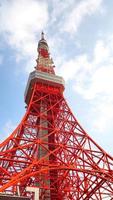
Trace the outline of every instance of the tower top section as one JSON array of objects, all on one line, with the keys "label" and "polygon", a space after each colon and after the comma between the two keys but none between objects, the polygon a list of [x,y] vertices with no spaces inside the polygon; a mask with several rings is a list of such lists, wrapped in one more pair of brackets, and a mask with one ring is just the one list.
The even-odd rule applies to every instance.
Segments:
[{"label": "tower top section", "polygon": [[38,58],[36,60],[37,64],[35,68],[40,71],[45,72],[52,74],[55,74],[54,69],[54,64],[52,58],[50,56],[49,49],[46,39],[45,41],[44,32],[42,32],[41,35],[41,39],[39,40],[37,50],[38,54]]},{"label": "tower top section", "polygon": [[37,51],[38,53],[38,57],[36,60],[37,64],[34,71],[30,73],[28,81],[25,92],[25,101],[27,105],[29,104],[32,94],[34,85],[37,85],[37,87],[43,88],[43,92],[47,93],[47,88],[49,88],[49,92],[50,91],[54,93],[56,91],[60,93],[62,96],[65,86],[65,85],[64,81],[62,77],[56,75],[54,70],[54,66],[52,58],[50,57],[49,48],[46,40],[45,39],[43,31],[41,34],[41,38],[38,43]]}]

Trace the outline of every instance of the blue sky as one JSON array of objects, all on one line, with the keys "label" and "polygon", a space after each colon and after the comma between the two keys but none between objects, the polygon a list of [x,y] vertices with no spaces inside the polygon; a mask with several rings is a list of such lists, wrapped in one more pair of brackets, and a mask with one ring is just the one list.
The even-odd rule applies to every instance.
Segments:
[{"label": "blue sky", "polygon": [[15,0],[0,0],[0,140],[1,142],[10,134],[21,120],[25,112],[24,92],[29,73],[33,70],[35,65],[36,65],[35,60],[37,57],[37,44],[40,38],[40,34],[42,30],[45,32],[45,36],[49,44],[50,52],[56,67],[56,73],[64,77],[66,84],[65,97],[73,112],[82,126],[95,141],[100,145],[109,153],[113,156],[113,10],[113,0],[52,0]]}]

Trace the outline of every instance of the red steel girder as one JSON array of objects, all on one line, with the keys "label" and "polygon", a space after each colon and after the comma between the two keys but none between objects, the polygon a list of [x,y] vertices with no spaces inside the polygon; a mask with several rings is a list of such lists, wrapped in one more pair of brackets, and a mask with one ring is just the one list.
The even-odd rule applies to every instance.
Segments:
[{"label": "red steel girder", "polygon": [[0,144],[0,161],[1,165],[0,182],[1,187],[0,192],[10,190],[10,192],[14,192],[14,188],[19,185],[22,196],[26,194],[25,186],[36,186],[40,188],[40,199],[46,198],[55,199],[98,199],[100,200],[106,198],[109,200],[113,197],[113,159],[95,143],[83,129],[73,115],[68,105],[63,96],[60,92],[48,92],[46,83],[45,86],[45,90],[41,90],[38,88],[43,86],[41,84],[39,87],[38,83],[34,85],[32,97],[23,120],[17,128],[7,140]]}]

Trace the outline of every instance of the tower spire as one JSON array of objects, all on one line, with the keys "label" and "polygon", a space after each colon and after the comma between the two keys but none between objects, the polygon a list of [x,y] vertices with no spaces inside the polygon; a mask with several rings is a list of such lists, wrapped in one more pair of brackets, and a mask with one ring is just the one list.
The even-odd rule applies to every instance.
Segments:
[{"label": "tower spire", "polygon": [[41,39],[44,39],[44,32],[42,31],[41,35]]},{"label": "tower spire", "polygon": [[54,69],[54,64],[52,58],[50,56],[49,49],[46,39],[45,41],[44,33],[42,30],[41,37],[41,38],[38,43],[38,47],[37,50],[38,54],[38,58],[36,60],[37,64],[35,68],[40,71],[52,74],[55,74]]}]

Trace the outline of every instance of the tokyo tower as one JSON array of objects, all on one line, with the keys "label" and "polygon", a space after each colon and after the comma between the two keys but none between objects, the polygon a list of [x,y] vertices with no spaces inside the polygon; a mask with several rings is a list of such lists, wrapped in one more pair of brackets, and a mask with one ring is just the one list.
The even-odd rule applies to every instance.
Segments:
[{"label": "tokyo tower", "polygon": [[[42,33],[37,47],[38,54],[37,63],[34,71],[30,73],[25,92],[26,113],[18,126],[8,138],[0,144],[0,199],[7,199],[4,197],[9,195],[8,199],[13,199],[17,197],[17,199],[44,200],[113,200],[113,158],[104,151],[83,129],[74,116],[67,103],[63,95],[65,87],[63,78],[55,74],[53,62],[49,52],[49,48],[43,32]],[[37,198],[36,195],[35,190],[37,190]]]}]

